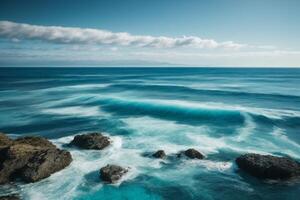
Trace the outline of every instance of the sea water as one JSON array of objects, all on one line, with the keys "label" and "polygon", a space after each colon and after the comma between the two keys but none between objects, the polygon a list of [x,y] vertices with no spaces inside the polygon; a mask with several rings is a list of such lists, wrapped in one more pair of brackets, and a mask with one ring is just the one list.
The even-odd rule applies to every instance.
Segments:
[{"label": "sea water", "polygon": [[[248,152],[288,156],[300,161],[300,70],[283,68],[271,69],[243,68],[0,68],[0,131],[14,138],[26,135],[38,135],[48,138],[59,147],[71,152],[73,160],[70,166],[39,182],[28,184],[19,184],[0,186],[0,193],[4,194],[17,192],[25,199],[39,200],[48,199],[78,200],[159,199],[202,199],[206,200],[255,199],[300,199],[300,184],[269,183],[254,178],[239,170],[235,163],[235,157]],[[111,138],[113,144],[101,151],[81,150],[64,146],[76,135],[95,131],[101,132]],[[115,164],[131,168],[118,184],[111,185],[103,184],[99,177],[99,169],[107,164]],[[184,158],[176,159],[176,153],[193,147],[206,155],[206,160],[191,160]],[[167,160],[155,159],[148,155],[162,148],[169,156]]]}]

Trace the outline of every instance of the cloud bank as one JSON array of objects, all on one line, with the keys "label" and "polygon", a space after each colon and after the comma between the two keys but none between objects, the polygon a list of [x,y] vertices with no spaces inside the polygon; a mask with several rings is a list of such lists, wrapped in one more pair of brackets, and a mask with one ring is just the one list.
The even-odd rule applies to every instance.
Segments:
[{"label": "cloud bank", "polygon": [[158,36],[160,37],[135,35],[125,32],[119,32],[115,33],[107,30],[83,28],[52,26],[40,26],[20,23],[16,23],[8,21],[0,21],[0,37],[9,38],[15,40],[40,40],[54,43],[69,44],[85,44],[108,45],[143,47],[168,48],[187,47],[191,47],[205,49],[215,49],[219,48],[224,49],[238,49],[248,45],[240,44],[230,41],[218,42],[212,39],[204,39],[194,36],[170,37]]}]

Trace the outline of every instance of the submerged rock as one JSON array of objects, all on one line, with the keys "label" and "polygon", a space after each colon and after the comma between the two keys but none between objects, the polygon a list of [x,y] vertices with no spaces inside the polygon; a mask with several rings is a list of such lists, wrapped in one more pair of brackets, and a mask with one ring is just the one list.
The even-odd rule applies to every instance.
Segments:
[{"label": "submerged rock", "polygon": [[192,159],[204,159],[204,155],[202,154],[198,151],[192,148],[187,150],[183,153],[186,155],[186,156]]},{"label": "submerged rock", "polygon": [[104,136],[100,133],[89,133],[91,134],[87,134],[79,135],[75,136],[73,140],[71,141],[70,145],[73,145],[83,149],[88,149],[101,150],[110,145],[110,141],[108,137]]},{"label": "submerged rock", "polygon": [[119,166],[115,165],[108,165],[106,166],[101,168],[100,171],[100,176],[102,180],[107,182],[110,183],[114,183],[121,179],[121,178],[124,174],[128,172],[128,170]]},{"label": "submerged rock", "polygon": [[288,179],[300,176],[300,163],[296,161],[286,157],[279,157],[268,155],[262,155],[251,153],[240,156],[236,160],[236,162],[239,168],[254,176],[258,178],[267,179]]},{"label": "submerged rock", "polygon": [[166,156],[165,152],[163,151],[165,150],[159,150],[155,152],[152,156],[156,158],[159,158],[164,159]]},{"label": "submerged rock", "polygon": [[9,195],[5,196],[0,196],[0,200],[20,200],[20,197],[16,195]]},{"label": "submerged rock", "polygon": [[49,177],[53,173],[58,171],[64,168],[70,164],[72,160],[71,154],[64,150],[57,149],[56,146],[49,141],[44,138],[38,137],[26,137],[15,140],[11,140],[10,144],[0,149],[0,184],[4,184],[15,178],[20,178],[26,182],[34,182],[44,178]]}]

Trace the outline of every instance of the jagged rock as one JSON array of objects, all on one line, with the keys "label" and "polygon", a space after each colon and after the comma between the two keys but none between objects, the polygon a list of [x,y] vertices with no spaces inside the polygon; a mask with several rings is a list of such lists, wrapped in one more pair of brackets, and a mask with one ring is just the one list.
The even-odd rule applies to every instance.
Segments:
[{"label": "jagged rock", "polygon": [[47,150],[42,150],[35,153],[32,158],[30,158],[28,162],[24,168],[20,171],[20,174],[23,180],[27,182],[35,182],[44,178],[48,177],[52,174],[63,169],[69,165],[71,163],[72,159],[71,155],[68,151],[57,149],[45,149]]},{"label": "jagged rock", "polygon": [[267,179],[289,179],[295,177],[299,177],[300,175],[300,163],[296,161],[286,157],[279,157],[268,155],[262,155],[251,153],[240,156],[236,160],[236,162],[239,168],[254,176],[258,178]]},{"label": "jagged rock", "polygon": [[110,183],[114,183],[118,181],[124,174],[128,172],[128,170],[119,166],[115,165],[108,165],[106,166],[101,168],[100,171],[100,176],[102,180],[107,182]]},{"label": "jagged rock", "polygon": [[79,135],[75,136],[73,140],[71,141],[70,145],[73,145],[83,149],[88,149],[101,150],[110,145],[110,141],[108,137],[104,136],[100,133],[89,133],[91,134],[87,134]]},{"label": "jagged rock", "polygon": [[19,170],[27,164],[29,159],[32,157],[33,153],[40,150],[40,148],[34,147],[30,145],[24,144],[18,144],[10,146],[9,146],[0,150],[0,184],[9,182],[12,177],[11,176],[13,175]]},{"label": "jagged rock", "polygon": [[27,182],[33,182],[45,178],[49,176],[53,173],[60,170],[69,165],[72,160],[71,154],[69,152],[55,148],[57,147],[49,141],[43,138],[39,137],[26,137],[15,140],[11,140],[10,144],[0,149],[0,184],[6,183],[15,178],[20,178]]},{"label": "jagged rock", "polygon": [[2,196],[1,195],[0,200],[20,200],[20,197],[16,195],[8,195],[6,196]]},{"label": "jagged rock", "polygon": [[164,159],[166,156],[165,152],[163,150],[159,150],[155,152],[152,156],[156,158],[159,158]]},{"label": "jagged rock", "polygon": [[204,157],[205,156],[198,151],[192,148],[187,150],[183,153],[186,155],[186,156],[192,159],[203,159]]}]

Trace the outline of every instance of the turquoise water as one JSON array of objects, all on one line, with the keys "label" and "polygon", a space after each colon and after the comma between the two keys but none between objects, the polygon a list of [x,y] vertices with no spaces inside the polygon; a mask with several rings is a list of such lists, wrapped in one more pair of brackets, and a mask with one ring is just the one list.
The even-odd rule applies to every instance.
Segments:
[{"label": "turquoise water", "polygon": [[[185,199],[223,200],[236,199],[298,199],[300,192],[300,184],[272,184],[257,180],[238,170],[234,162],[235,158],[241,154],[248,152],[267,153],[275,155],[288,155],[300,161],[300,69],[181,68],[0,68],[0,131],[8,133],[12,138],[27,134],[47,137],[57,145],[70,151],[74,160],[70,166],[46,179],[32,184],[18,184],[11,186],[0,186],[0,193],[18,192],[26,199],[47,199],[51,200],[62,199],[88,200],[101,199]],[[113,144],[102,152],[72,149],[64,146],[76,134],[99,130],[112,138]],[[108,163],[130,167],[129,173],[116,185],[103,185],[99,178],[98,170]],[[193,147],[204,153],[208,157],[204,160],[175,159],[173,155],[178,152]],[[146,156],[159,149],[164,149],[170,158],[164,161]]]}]

